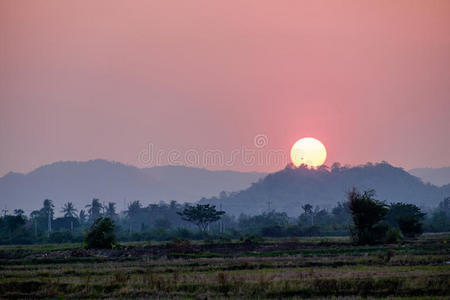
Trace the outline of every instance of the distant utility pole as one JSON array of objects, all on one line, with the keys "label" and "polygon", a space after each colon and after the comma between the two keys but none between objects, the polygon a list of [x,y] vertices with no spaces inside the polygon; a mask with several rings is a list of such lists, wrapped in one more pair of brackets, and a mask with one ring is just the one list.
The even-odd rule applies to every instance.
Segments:
[{"label": "distant utility pole", "polygon": [[[219,231],[222,235],[224,231],[224,229],[223,221],[221,218],[220,220],[219,227],[220,225]],[[220,211],[222,211],[222,203],[220,203],[219,206]]]},{"label": "distant utility pole", "polygon": [[51,226],[51,211],[49,207],[48,212],[48,235],[49,237],[52,229]]},{"label": "distant utility pole", "polygon": [[37,221],[35,216],[34,221],[34,232],[36,238],[37,236]]},{"label": "distant utility pole", "polygon": [[269,199],[267,203],[268,207],[268,212],[272,211],[271,210],[271,203],[272,203]]}]

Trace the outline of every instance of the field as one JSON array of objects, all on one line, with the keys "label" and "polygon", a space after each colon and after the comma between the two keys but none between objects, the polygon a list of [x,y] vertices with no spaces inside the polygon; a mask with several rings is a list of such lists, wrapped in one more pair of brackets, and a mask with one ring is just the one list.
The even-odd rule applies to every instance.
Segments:
[{"label": "field", "polygon": [[450,298],[450,235],[442,235],[427,235],[417,240],[391,245],[356,247],[344,239],[314,239],[219,242],[201,243],[178,241],[161,244],[128,244],[117,250],[86,250],[77,245],[0,246],[0,296],[4,298],[156,298],[261,298],[318,298],[342,296],[348,297],[397,298]]}]

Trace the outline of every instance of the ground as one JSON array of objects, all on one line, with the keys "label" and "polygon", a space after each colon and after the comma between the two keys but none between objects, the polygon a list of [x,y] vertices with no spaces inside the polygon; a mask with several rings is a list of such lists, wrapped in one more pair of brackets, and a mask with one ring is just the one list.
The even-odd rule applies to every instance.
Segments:
[{"label": "ground", "polygon": [[139,243],[124,245],[121,249],[109,250],[85,250],[76,245],[0,246],[0,298],[7,298],[146,298],[188,298],[192,299],[221,298],[317,298],[344,296],[351,298],[368,297],[379,298],[390,297],[403,298],[418,297],[442,299],[450,297],[450,234],[426,235],[417,240],[407,241],[397,245],[354,246],[345,239],[301,239],[254,241],[250,240],[221,243],[194,243],[183,241],[157,244]]}]

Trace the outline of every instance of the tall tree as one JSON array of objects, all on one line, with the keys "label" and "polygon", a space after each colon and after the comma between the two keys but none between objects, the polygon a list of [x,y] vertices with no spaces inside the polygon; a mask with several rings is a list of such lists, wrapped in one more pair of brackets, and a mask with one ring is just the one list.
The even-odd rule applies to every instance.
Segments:
[{"label": "tall tree", "polygon": [[75,218],[76,216],[77,208],[76,210],[72,202],[68,202],[66,203],[65,203],[61,211],[64,215],[65,218]]},{"label": "tall tree", "polygon": [[116,212],[116,203],[112,202],[109,202],[106,208],[105,216],[111,218],[113,220],[115,220],[118,216],[118,214]]},{"label": "tall tree", "polygon": [[90,222],[94,222],[95,220],[101,216],[102,204],[101,204],[99,199],[95,198],[94,197],[91,203],[91,204],[86,205],[86,207],[88,210],[89,220]]},{"label": "tall tree", "polygon": [[388,228],[387,225],[380,224],[381,222],[388,212],[387,205],[383,202],[374,199],[375,192],[374,190],[370,190],[360,193],[355,188],[348,194],[349,208],[351,212],[354,225],[351,231],[353,241],[359,244],[373,244],[379,242],[383,239]]},{"label": "tall tree", "polygon": [[394,227],[398,227],[401,231],[404,236],[409,237],[415,237],[423,233],[423,220],[426,214],[421,212],[420,208],[413,204],[408,204],[398,202],[400,203],[394,203],[389,206],[389,211],[386,217],[387,222]]},{"label": "tall tree", "polygon": [[14,213],[16,216],[20,216],[24,215],[24,211],[21,209],[16,209],[15,208]]},{"label": "tall tree", "polygon": [[310,217],[311,219],[311,226],[315,225],[314,224],[314,217],[313,206],[310,204],[306,204],[302,206],[302,208],[304,211],[304,213],[305,215]]},{"label": "tall tree", "polygon": [[215,205],[206,204],[204,205],[198,204],[195,206],[190,206],[186,207],[183,211],[177,213],[186,221],[191,222],[198,226],[198,227],[203,234],[205,234],[208,227],[211,223],[218,221],[225,212],[216,210]]},{"label": "tall tree", "polygon": [[132,203],[128,205],[128,209],[126,213],[127,213],[128,217],[131,218],[135,217],[140,211],[142,207],[140,202],[138,199],[137,201],[133,201]]},{"label": "tall tree", "polygon": [[80,224],[82,224],[86,222],[87,218],[87,216],[85,210],[81,209],[79,213],[79,218]]},{"label": "tall tree", "polygon": [[44,217],[47,221],[47,232],[49,236],[52,229],[52,222],[54,215],[54,206],[53,201],[49,199],[45,199],[43,203],[43,207],[40,211],[41,217]]},{"label": "tall tree", "polygon": [[42,216],[44,216],[47,218],[50,216],[51,221],[52,220],[54,216],[54,206],[53,201],[49,199],[45,199],[43,203],[43,207],[40,211]]}]

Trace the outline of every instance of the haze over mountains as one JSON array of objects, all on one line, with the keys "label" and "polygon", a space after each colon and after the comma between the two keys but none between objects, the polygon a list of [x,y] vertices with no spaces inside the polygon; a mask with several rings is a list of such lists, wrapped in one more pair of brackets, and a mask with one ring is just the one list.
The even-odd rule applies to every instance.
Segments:
[{"label": "haze over mountains", "polygon": [[442,186],[450,183],[450,167],[445,167],[441,168],[417,168],[407,171],[411,174],[420,178],[425,182],[429,182],[430,183],[438,186]]},{"label": "haze over mountains", "polygon": [[391,202],[401,201],[413,203],[423,206],[434,206],[446,196],[450,196],[450,185],[438,187],[424,182],[400,168],[394,167],[386,163],[353,167],[335,167],[330,170],[323,168],[316,170],[287,168],[273,174],[257,173],[247,173],[231,171],[217,171],[179,166],[162,166],[147,168],[140,168],[120,163],[103,160],[94,160],[83,162],[58,162],[41,167],[27,174],[9,173],[0,179],[0,208],[6,207],[11,211],[16,208],[23,208],[27,213],[40,207],[45,198],[53,199],[58,212],[65,202],[70,201],[80,210],[93,198],[98,198],[103,202],[116,202],[119,209],[123,210],[128,202],[139,200],[145,205],[162,201],[195,202],[199,200],[219,205],[229,212],[236,215],[241,213],[256,214],[267,210],[270,202],[270,208],[287,212],[292,215],[299,215],[301,204],[309,203],[331,208],[338,201],[344,201],[346,192],[354,186],[361,189],[375,188],[379,199]]},{"label": "haze over mountains", "polygon": [[369,164],[363,166],[349,167],[338,167],[337,165],[330,170],[326,168],[314,169],[288,167],[283,170],[269,175],[246,190],[207,199],[202,199],[200,203],[211,203],[217,205],[221,205],[224,210],[235,215],[242,213],[249,214],[258,214],[273,209],[286,212],[292,216],[298,216],[301,212],[301,206],[307,203],[317,206],[331,208],[335,206],[338,201],[342,202],[346,200],[346,193],[355,187],[361,190],[375,189],[377,199],[384,200],[388,203],[397,202],[413,203],[425,208],[434,207],[442,200],[450,194],[450,185],[439,187],[425,183],[420,179],[399,168],[392,166],[387,163]]},{"label": "haze over mountains", "polygon": [[265,175],[264,173],[247,173],[232,171],[212,171],[204,169],[179,166],[160,166],[148,168],[140,168],[120,163],[103,160],[93,160],[85,162],[58,162],[38,168],[27,174],[9,173],[0,179],[0,205],[2,210],[6,206],[11,211],[16,208],[21,208],[28,212],[41,206],[44,199],[48,198],[53,200],[58,212],[61,206],[68,201],[72,201],[77,208],[81,209],[95,197],[106,202],[116,202],[120,211],[125,207],[124,202],[139,200],[145,205],[162,201],[176,200],[180,202],[194,202],[205,196],[210,197],[216,195],[221,191],[232,191],[245,189]]}]

